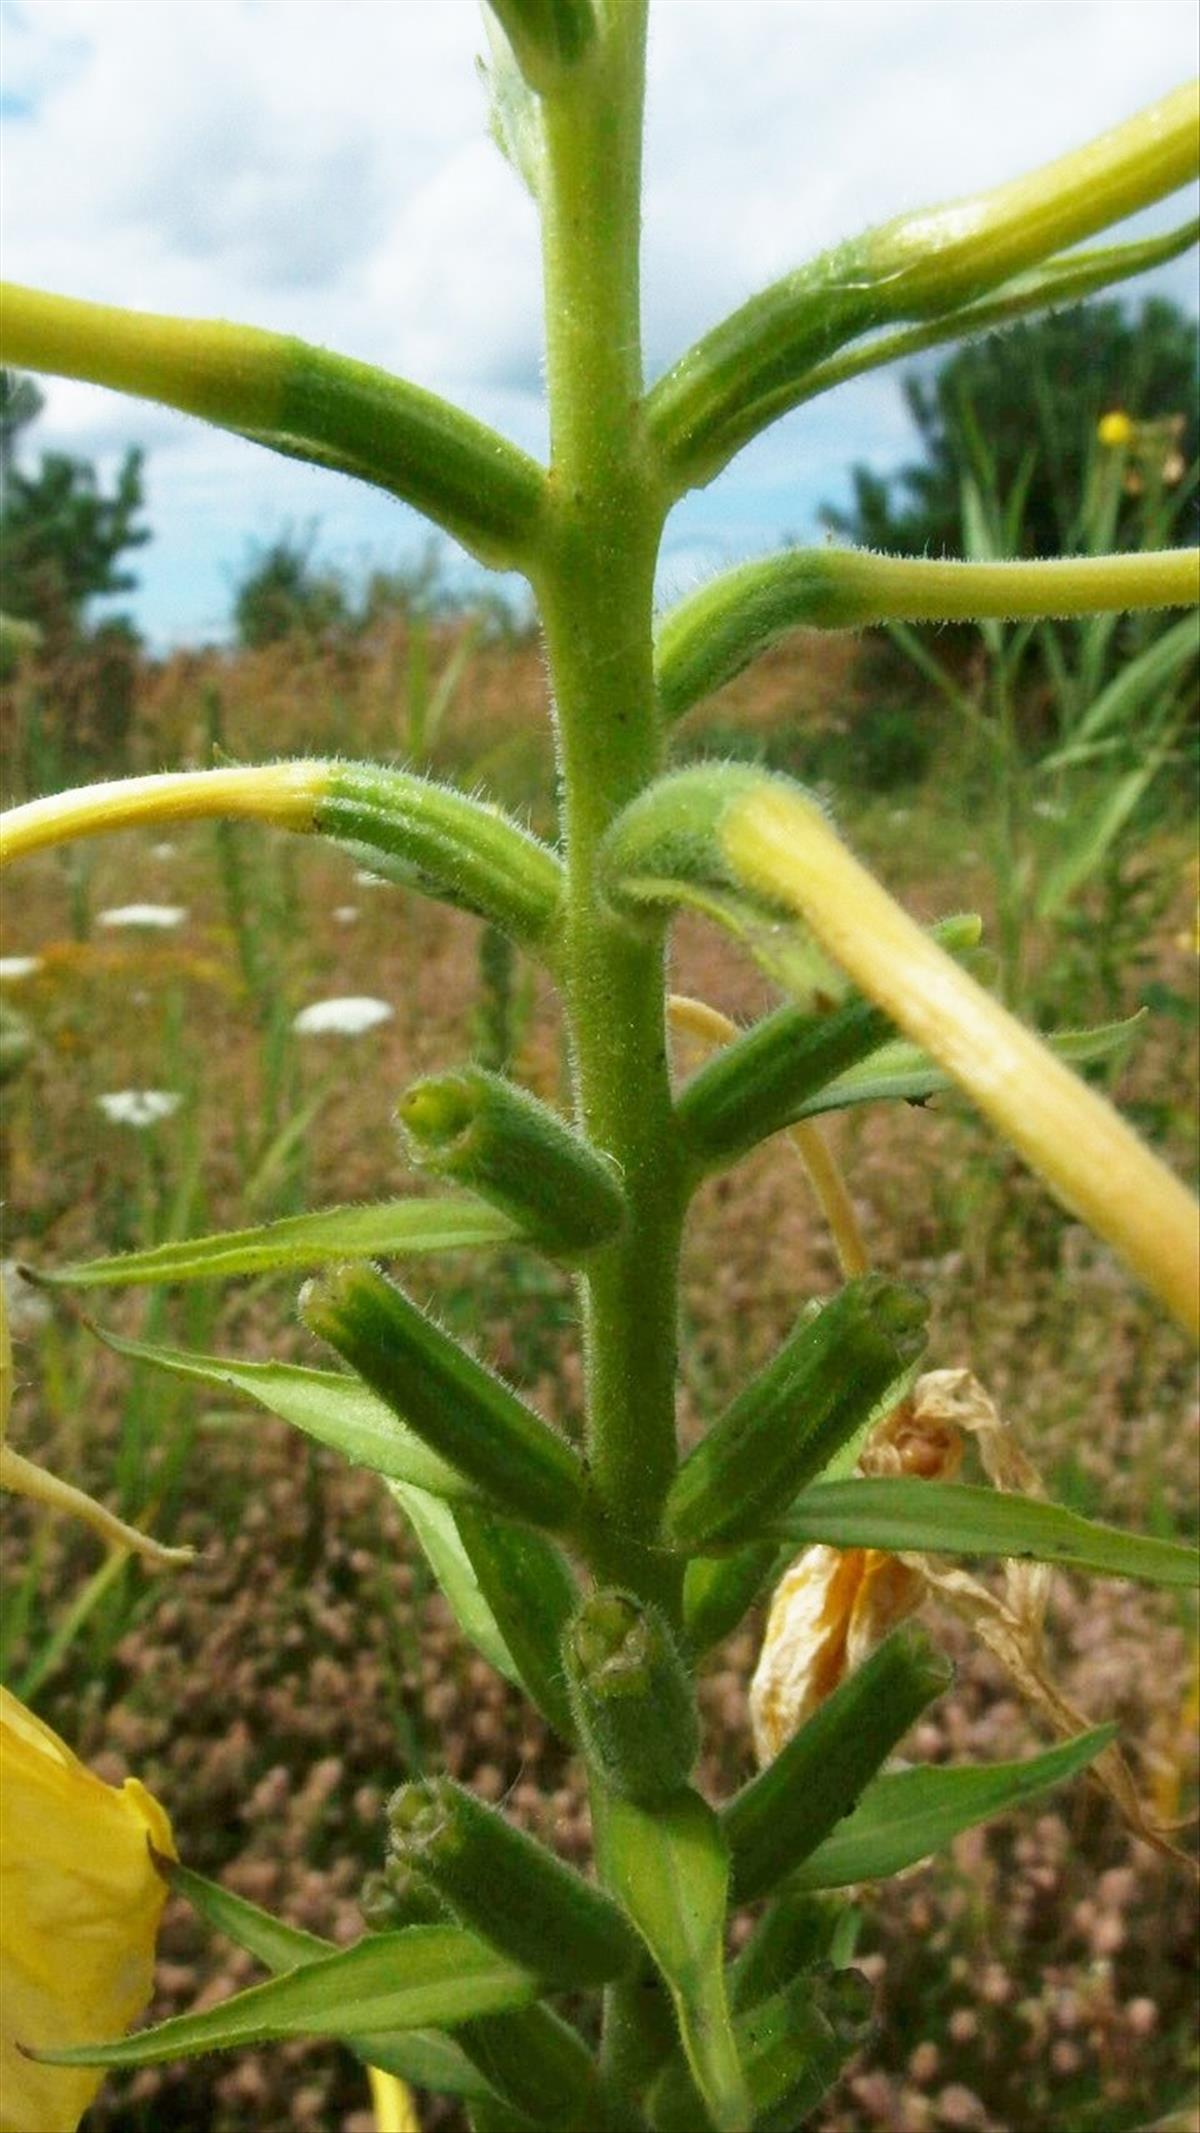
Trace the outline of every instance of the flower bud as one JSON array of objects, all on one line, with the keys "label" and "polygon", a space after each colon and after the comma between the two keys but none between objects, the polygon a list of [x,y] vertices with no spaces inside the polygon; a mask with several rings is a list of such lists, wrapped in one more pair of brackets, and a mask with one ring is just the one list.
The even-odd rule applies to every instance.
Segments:
[{"label": "flower bud", "polygon": [[927,1304],[916,1290],[871,1275],[847,1285],[812,1318],[805,1317],[766,1369],[739,1395],[680,1469],[665,1501],[664,1528],[670,1543],[689,1550],[754,1538],[771,1515],[782,1516],[791,1501],[882,1408],[896,1401],[923,1348]]},{"label": "flower bud", "polygon": [[563,1655],[577,1728],[587,1757],[614,1791],[648,1808],[659,1804],[684,1788],[699,1749],[699,1726],[693,1690],[670,1629],[658,1609],[617,1590],[601,1590],[590,1597],[568,1627],[563,1640]]},{"label": "flower bud", "polygon": [[422,1080],[410,1087],[397,1109],[415,1160],[427,1169],[460,1182],[509,1213],[535,1241],[554,1254],[576,1255],[606,1241],[620,1226],[624,1212],[623,1194],[614,1171],[556,1112],[511,1081],[475,1066],[454,1073]]},{"label": "flower bud", "polygon": [[390,1800],[388,1814],[395,1861],[427,1881],[460,1919],[508,1957],[556,1986],[603,1984],[627,1969],[637,1953],[632,1932],[611,1901],[546,1849],[447,1777],[406,1783]]},{"label": "flower bud", "polygon": [[331,1345],[414,1432],[503,1509],[537,1524],[559,1527],[572,1523],[581,1505],[582,1474],[577,1455],[557,1433],[374,1268],[350,1264],[308,1283],[300,1295],[300,1312],[305,1324]]}]

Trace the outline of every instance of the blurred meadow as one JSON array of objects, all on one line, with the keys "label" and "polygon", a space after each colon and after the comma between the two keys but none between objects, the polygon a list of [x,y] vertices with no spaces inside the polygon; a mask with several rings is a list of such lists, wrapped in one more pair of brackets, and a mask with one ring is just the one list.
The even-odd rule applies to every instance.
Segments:
[{"label": "blurred meadow", "polygon": [[[346,1942],[363,1930],[356,1893],[382,1852],[384,1799],[405,1776],[443,1766],[575,1858],[588,1848],[580,1775],[525,1702],[466,1647],[405,1524],[380,1485],[245,1402],[123,1360],[91,1328],[209,1354],[320,1362],[287,1277],[82,1292],[34,1286],[19,1274],[351,1201],[416,1192],[391,1117],[410,1079],[473,1054],[554,1100],[565,1088],[555,1001],[539,973],[477,923],[374,876],[337,848],[221,825],[77,845],[27,861],[6,887],[0,982],[5,1276],[11,1290],[19,1383],[12,1441],[197,1557],[191,1569],[151,1576],[77,1527],[15,1500],[7,1506],[2,1653],[6,1679],[112,1780],[134,1770],[169,1807],[183,1858],[297,1924]],[[979,910],[999,986],[1049,1029],[1137,1018],[1094,1073],[1182,1175],[1195,1170],[1196,863],[1189,824],[1195,711],[1194,630],[1165,620],[907,637],[794,634],[688,718],[676,747],[762,761],[820,788],[864,857],[922,919]],[[1108,1801],[1081,1784],[979,1833],[863,1902],[859,1957],[881,1993],[879,2037],[824,2108],[821,2133],[1121,2133],[1186,2109],[1194,2047],[1195,1890],[1184,1870],[1129,1836]],[[518,614],[447,595],[435,559],[353,596],[286,535],[242,582],[237,647],[151,658],[128,646],[117,682],[93,640],[49,630],[7,658],[1,703],[8,800],[101,775],[304,752],[376,756],[453,777],[553,833],[554,757],[539,642]],[[1056,1497],[1086,1514],[1169,1536],[1188,1531],[1198,1448],[1188,1350],[1104,1249],[1062,1214],[956,1098],[845,1110],[830,1126],[872,1262],[921,1283],[934,1301],[929,1367],[967,1366],[982,1380]],[[779,1138],[699,1195],[685,1265],[683,1431],[695,1434],[782,1339],[803,1300],[837,1285],[837,1260],[792,1149]],[[1161,1821],[1186,1824],[1197,1804],[1196,1612],[1171,1594],[1058,1575],[1050,1612],[1049,1671],[1093,1723],[1116,1717],[1143,1795]],[[335,2046],[286,2047],[111,2080],[85,2123],[90,2131],[365,2133],[372,2123],[361,2068]],[[405,1280],[548,1414],[572,1425],[579,1374],[571,1282],[527,1253],[493,1250],[408,1262]],[[939,1616],[958,1680],[905,1745],[912,1760],[1010,1759],[1046,1739],[1009,1680],[957,1622]],[[1176,538],[1192,491],[1168,459],[1180,437],[1098,447],[1088,422],[1081,545],[1103,546],[1123,510],[1126,545]],[[700,1788],[723,1793],[751,1770],[746,1694],[762,1620],[755,1615],[711,1658],[702,1692],[708,1729]],[[745,1023],[777,997],[758,965],[698,917],[673,934],[672,984]],[[173,1902],[161,1940],[157,2015],[208,2002],[252,1980],[252,1966]],[[1015,552],[1022,528],[1001,470],[960,465],[965,552]],[[457,2128],[453,2106],[423,2098],[423,2127]],[[321,1002],[380,1002],[355,1020]]]}]

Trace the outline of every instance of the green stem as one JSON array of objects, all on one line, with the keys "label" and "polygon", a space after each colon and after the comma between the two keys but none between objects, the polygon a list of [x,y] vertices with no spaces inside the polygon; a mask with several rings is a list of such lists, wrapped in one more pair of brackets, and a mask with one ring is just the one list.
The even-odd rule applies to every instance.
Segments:
[{"label": "green stem", "polygon": [[590,58],[543,107],[546,143],[543,232],[552,453],[546,551],[536,575],[556,708],[567,875],[561,967],[570,1028],[577,1122],[621,1171],[629,1210],[621,1236],[593,1256],[583,1281],[588,1453],[600,1516],[594,1542],[594,1568],[680,1610],[679,1580],[647,1549],[675,1463],[676,1274],[682,1197],[667,1075],[661,950],[606,912],[598,893],[596,851],[611,821],[662,767],[652,665],[653,579],[664,506],[643,431],[638,248],[645,0],[615,0]]}]

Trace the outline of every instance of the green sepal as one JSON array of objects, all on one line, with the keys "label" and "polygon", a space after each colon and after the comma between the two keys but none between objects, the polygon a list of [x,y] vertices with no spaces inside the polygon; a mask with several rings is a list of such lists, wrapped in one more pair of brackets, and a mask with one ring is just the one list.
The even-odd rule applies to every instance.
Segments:
[{"label": "green sepal", "polygon": [[534,1529],[499,1518],[485,1509],[464,1505],[455,1509],[455,1522],[462,1546],[525,1690],[551,1726],[566,1742],[574,1742],[575,1727],[562,1664],[561,1643],[564,1627],[579,1604],[578,1586],[564,1557],[554,1544]]},{"label": "green sepal", "polygon": [[503,2101],[532,2124],[563,2133],[564,2128],[601,2126],[602,2114],[595,2061],[579,2033],[543,2003],[499,2015],[480,2017],[460,2025],[456,2037],[464,2054]]},{"label": "green sepal", "polygon": [[394,1856],[431,1884],[459,1919],[513,1961],[557,1988],[601,1985],[629,1970],[637,1956],[636,1942],[620,1912],[610,1900],[535,1840],[445,1776],[409,1782],[393,1795],[388,1812]]},{"label": "green sepal", "polygon": [[697,1555],[688,1562],[683,1581],[683,1634],[685,1649],[694,1660],[731,1633],[758,1596],[773,1580],[773,1573],[785,1558],[775,1542],[755,1542],[731,1554],[709,1557]]},{"label": "green sepal", "polygon": [[1190,1591],[1200,1584],[1200,1555],[1193,1546],[1123,1531],[1085,1518],[1053,1503],[987,1487],[904,1478],[858,1478],[820,1484],[808,1490],[772,1528],[780,1539],[799,1546],[818,1541],[842,1548],[869,1547],[892,1553],[914,1552],[966,1556],[1020,1557],[1055,1563],[1060,1567]]},{"label": "green sepal", "polygon": [[576,1257],[611,1239],[625,1219],[624,1195],[615,1172],[556,1111],[512,1081],[475,1065],[452,1073],[424,1078],[409,1087],[397,1108],[413,1159],[426,1169],[464,1185],[496,1205],[527,1239],[553,1255]]},{"label": "green sepal", "polygon": [[855,1806],[789,1879],[790,1891],[849,1887],[861,1882],[883,1880],[914,1865],[949,1844],[960,1833],[1028,1801],[1081,1773],[1116,1738],[1117,1728],[1111,1725],[1091,1730],[1042,1753],[1023,1760],[984,1766],[934,1766],[884,1773],[868,1786]]},{"label": "green sepal", "polygon": [[870,1274],[847,1285],[812,1318],[806,1315],[766,1369],[737,1397],[679,1469],[664,1506],[663,1531],[670,1544],[688,1551],[762,1537],[764,1523],[779,1506],[789,1503],[876,1414],[897,1402],[924,1348],[927,1304],[918,1291]]},{"label": "green sepal", "polygon": [[301,1295],[300,1314],[312,1332],[326,1340],[429,1446],[479,1488],[502,1511],[555,1529],[576,1523],[583,1503],[583,1477],[579,1459],[569,1445],[493,1374],[484,1368],[376,1269],[350,1265],[307,1284]]},{"label": "green sepal", "polygon": [[666,1618],[656,1606],[607,1587],[590,1595],[567,1626],[562,1639],[562,1656],[577,1733],[588,1762],[611,1790],[648,1808],[667,1802],[685,1786],[699,1750],[699,1722],[693,1687]]},{"label": "green sepal", "polygon": [[138,2066],[281,2039],[327,2037],[356,2041],[393,2031],[452,2025],[479,2015],[529,2004],[537,1997],[537,1980],[471,1934],[458,1928],[432,1926],[370,1936],[352,1947],[302,1965],[202,2012],[177,2016],[124,2039],[38,2052],[48,2064]]},{"label": "green sepal", "polygon": [[[854,1971],[832,1977],[800,1980],[734,2018],[733,2031],[752,2106],[754,2133],[796,2133],[833,2084],[849,2057],[865,2042],[870,2031],[871,1991],[867,1981]],[[652,2133],[695,2133],[704,2106],[683,2055],[678,2053],[658,2075],[645,2101]]]},{"label": "green sepal", "polygon": [[[175,1892],[184,1896],[205,1921],[251,1955],[272,1973],[281,1974],[337,1953],[336,1945],[302,1929],[292,1927],[220,1885],[171,1860],[159,1857],[156,1862]],[[366,2064],[373,2065],[430,2090],[472,2098],[488,2095],[487,2084],[453,2038],[436,2029],[411,2029],[388,2035],[348,2038],[348,2046]]]},{"label": "green sepal", "polygon": [[500,809],[473,798],[451,786],[383,765],[335,763],[314,814],[314,829],[354,848],[355,855],[374,871],[488,919],[532,949],[543,943],[555,920],[563,895],[563,868],[554,852]]},{"label": "green sepal", "polygon": [[892,1634],[821,1703],[779,1754],[728,1803],[720,1816],[731,1852],[735,1901],[749,1902],[770,1891],[825,1839],[927,1705],[947,1690],[953,1676],[949,1663],[921,1633],[901,1632]]},{"label": "green sepal", "polygon": [[712,1809],[693,1791],[680,1792],[667,1806],[651,1812],[612,1792],[593,1776],[591,1796],[597,1860],[604,1882],[640,1934],[670,1990],[686,2059],[707,2113],[719,2133],[744,2133],[752,2114],[727,2005],[723,1954],[729,1877],[729,1853],[721,1826]]}]

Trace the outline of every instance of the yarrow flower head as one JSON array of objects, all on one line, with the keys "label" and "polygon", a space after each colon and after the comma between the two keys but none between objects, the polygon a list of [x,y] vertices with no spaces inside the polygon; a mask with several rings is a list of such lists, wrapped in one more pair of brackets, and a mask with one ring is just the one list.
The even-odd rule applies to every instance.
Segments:
[{"label": "yarrow flower head", "polygon": [[294,1019],[293,1027],[297,1034],[358,1036],[392,1019],[394,1010],[384,1001],[368,996],[343,996],[315,1002],[300,1011]]},{"label": "yarrow flower head", "polygon": [[143,1129],[172,1116],[179,1108],[183,1097],[177,1092],[158,1090],[139,1090],[132,1089],[102,1094],[95,1101],[110,1122]]},{"label": "yarrow flower head", "polygon": [[125,928],[166,931],[172,930],[184,923],[188,916],[186,908],[174,905],[158,904],[146,902],[111,908],[98,913],[98,922],[108,928]]},{"label": "yarrow flower head", "polygon": [[167,1891],[153,1856],[177,1856],[167,1812],[135,1778],[113,1788],[87,1769],[53,1731],[8,1692],[0,1688],[0,2126],[4,2133],[72,2133],[103,2080],[100,2070],[46,2066],[28,2055],[36,2050],[108,2040],[124,2032],[145,2007],[151,1992],[155,1942]]}]

